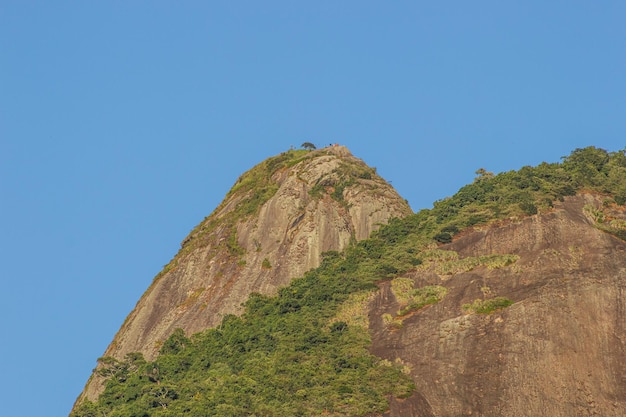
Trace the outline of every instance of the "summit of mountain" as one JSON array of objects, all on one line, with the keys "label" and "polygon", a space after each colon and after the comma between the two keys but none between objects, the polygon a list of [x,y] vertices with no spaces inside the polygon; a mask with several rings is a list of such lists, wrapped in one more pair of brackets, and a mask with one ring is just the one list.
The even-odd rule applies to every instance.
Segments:
[{"label": "summit of mountain", "polygon": [[[120,359],[130,352],[140,352],[148,359],[154,359],[164,341],[178,328],[192,334],[218,325],[225,315],[242,313],[242,304],[251,293],[275,294],[277,289],[286,285],[294,278],[319,265],[322,252],[340,251],[353,242],[364,239],[392,218],[409,215],[411,210],[407,203],[376,171],[354,156],[345,146],[334,145],[316,150],[289,150],[262,162],[240,176],[221,204],[184,238],[179,252],[156,277],[127,318],[103,355]],[[86,399],[95,399],[102,389],[98,376],[94,374],[84,391]]]}]

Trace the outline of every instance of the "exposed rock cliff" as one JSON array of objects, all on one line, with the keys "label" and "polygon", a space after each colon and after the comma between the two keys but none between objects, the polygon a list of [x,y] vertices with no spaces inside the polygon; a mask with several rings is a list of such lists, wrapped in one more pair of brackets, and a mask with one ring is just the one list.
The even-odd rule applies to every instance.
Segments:
[{"label": "exposed rock cliff", "polygon": [[[413,396],[405,400],[392,400],[389,416],[455,417],[464,415],[497,417],[572,416],[626,416],[626,313],[624,300],[626,284],[626,242],[598,229],[589,213],[602,209],[601,198],[588,194],[568,198],[551,212],[517,221],[505,222],[466,232],[452,243],[438,249],[457,252],[457,269],[442,266],[442,261],[427,262],[405,276],[412,279],[416,288],[431,285],[445,286],[448,291],[442,301],[402,317],[397,316],[399,305],[389,282],[381,283],[381,291],[373,302],[370,317],[374,353],[389,360],[400,360],[410,368],[417,388]],[[461,305],[497,296],[506,297],[515,302],[511,307],[488,314],[468,314]],[[491,269],[458,260],[494,254],[511,254],[516,263]],[[616,206],[610,216],[625,219],[623,207]],[[384,323],[383,314],[397,317],[394,327]]]},{"label": "exposed rock cliff", "polygon": [[[342,146],[335,146],[313,151],[289,151],[268,160],[242,175],[221,205],[184,239],[180,252],[155,279],[128,317],[104,354],[119,358],[130,352],[141,351],[148,360],[154,358],[162,342],[178,327],[190,334],[217,325],[224,315],[240,313],[242,304],[252,292],[269,294],[320,263],[320,253],[331,250],[341,250],[352,240],[364,239],[381,224],[393,217],[400,217],[411,213],[409,206],[388,183]],[[103,387],[95,373],[84,391],[83,398],[95,399]]]}]

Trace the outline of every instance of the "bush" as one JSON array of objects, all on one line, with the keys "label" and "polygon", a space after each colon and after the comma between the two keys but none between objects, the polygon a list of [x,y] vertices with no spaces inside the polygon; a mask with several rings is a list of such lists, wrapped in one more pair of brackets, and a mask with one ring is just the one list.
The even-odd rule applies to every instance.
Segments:
[{"label": "bush", "polygon": [[407,305],[398,311],[398,316],[401,316],[424,307],[428,305],[436,303],[442,300],[448,292],[447,288],[440,286],[426,286],[410,292],[410,297]]},{"label": "bush", "polygon": [[507,298],[503,297],[494,297],[496,298],[484,299],[486,300],[477,299],[472,303],[463,305],[462,309],[467,313],[488,314],[494,311],[502,309],[507,307],[513,304],[513,301]]},{"label": "bush", "polygon": [[262,262],[262,268],[265,269],[271,269],[272,267],[272,266],[268,258],[264,258]]},{"label": "bush", "polygon": [[534,215],[538,213],[538,210],[534,203],[530,201],[524,201],[520,203],[519,204],[519,205],[521,209],[525,214],[530,215]]},{"label": "bush", "polygon": [[459,232],[459,228],[455,225],[453,224],[443,227],[440,232],[449,233],[453,235]]},{"label": "bush", "polygon": [[440,243],[444,244],[451,243],[452,241],[452,236],[450,233],[446,232],[441,232],[432,237],[434,240]]}]

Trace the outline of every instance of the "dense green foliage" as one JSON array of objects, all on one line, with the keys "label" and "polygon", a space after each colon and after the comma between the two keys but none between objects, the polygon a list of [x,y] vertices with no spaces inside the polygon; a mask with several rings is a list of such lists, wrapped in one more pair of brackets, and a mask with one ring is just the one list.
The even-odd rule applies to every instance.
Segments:
[{"label": "dense green foliage", "polygon": [[[386,395],[408,396],[412,389],[411,379],[397,366],[377,359],[368,352],[369,337],[361,325],[340,318],[347,305],[362,305],[379,280],[396,278],[399,274],[436,260],[453,273],[480,265],[497,268],[516,261],[509,255],[459,260],[452,251],[433,250],[433,242],[447,242],[465,228],[498,219],[530,215],[550,208],[553,202],[583,189],[605,194],[607,206],[626,204],[626,157],[623,151],[610,153],[594,147],[576,150],[561,163],[543,164],[495,175],[479,170],[480,177],[453,196],[435,203],[434,207],[401,219],[394,219],[366,240],[353,244],[342,252],[325,252],[320,267],[295,280],[274,297],[251,294],[242,317],[226,316],[219,327],[188,337],[178,330],[165,342],[156,361],[147,363],[140,354],[131,354],[122,361],[101,357],[98,373],[109,380],[97,403],[85,402],[70,416],[74,417],[111,416],[315,416],[319,415],[361,416],[384,411],[387,407]],[[234,186],[251,193],[242,212],[248,213],[271,192],[271,171],[301,159],[302,154],[293,154],[266,161],[267,166]],[[441,299],[446,292],[444,287],[415,288],[400,280],[397,285],[404,285],[406,313]],[[514,301],[497,297],[464,306],[469,312],[486,313],[509,305]]]},{"label": "dense green foliage", "polygon": [[492,312],[500,309],[505,308],[513,304],[513,301],[507,298],[503,297],[493,297],[495,298],[480,299],[476,299],[471,303],[462,305],[463,310],[469,313],[488,314]]},{"label": "dense green foliage", "polygon": [[491,220],[531,215],[551,208],[554,201],[561,200],[566,196],[575,194],[582,189],[605,194],[616,204],[623,206],[626,202],[626,159],[625,150],[610,152],[593,147],[576,149],[560,163],[543,163],[535,167],[524,167],[517,171],[510,171],[493,176],[479,170],[479,175],[474,182],[463,187],[453,196],[436,202],[432,210],[424,210],[416,214],[414,221],[433,238],[442,243],[448,243],[454,235],[466,227],[487,222]]},{"label": "dense green foliage", "polygon": [[425,306],[439,302],[447,293],[447,288],[440,286],[425,286],[425,287],[414,289],[408,292],[407,303],[397,312],[398,316],[402,316],[419,309]]}]

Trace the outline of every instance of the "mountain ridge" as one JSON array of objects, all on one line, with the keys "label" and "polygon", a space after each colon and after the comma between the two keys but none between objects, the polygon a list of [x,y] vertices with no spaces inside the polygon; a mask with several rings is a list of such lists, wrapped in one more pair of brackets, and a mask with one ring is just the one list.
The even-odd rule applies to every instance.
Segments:
[{"label": "mountain ridge", "polygon": [[[436,202],[432,209],[394,218],[363,241],[350,238],[343,250],[320,251],[322,263],[271,296],[252,292],[241,317],[226,315],[218,328],[190,337],[175,332],[162,346],[153,363],[137,356],[102,359],[97,374],[108,387],[96,404],[85,400],[72,415],[76,417],[107,409],[127,415],[178,415],[182,412],[198,415],[250,415],[253,409],[265,415],[321,415],[457,416],[467,414],[490,416],[530,416],[549,408],[554,415],[622,415],[626,407],[626,381],[620,377],[626,326],[622,297],[624,282],[624,241],[626,237],[626,154],[589,147],[575,150],[560,163],[529,167],[496,175],[484,172],[453,196]],[[328,178],[317,180],[302,197],[337,203],[337,213],[350,210],[344,198],[357,190],[353,182],[373,173],[360,168],[348,175],[336,165]],[[237,230],[237,241],[218,240],[229,253],[229,264],[241,262],[241,248],[255,241]],[[585,307],[601,326],[570,313],[577,304]],[[201,228],[184,241],[183,249],[201,240]],[[189,374],[195,395],[179,377]],[[214,388],[202,382],[206,375],[215,375]],[[171,389],[164,394],[156,388],[167,381]],[[245,385],[246,391],[232,397],[232,389]],[[249,262],[263,265],[262,254]],[[300,224],[299,214],[288,224]],[[517,394],[516,381],[525,381]],[[570,329],[573,336],[563,335],[563,328]],[[324,363],[334,363],[334,369],[325,369]],[[407,375],[415,382],[410,389]],[[223,352],[238,351],[233,357]]]}]

